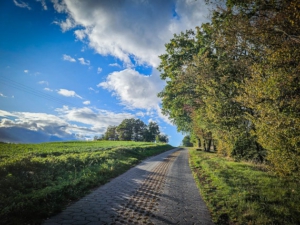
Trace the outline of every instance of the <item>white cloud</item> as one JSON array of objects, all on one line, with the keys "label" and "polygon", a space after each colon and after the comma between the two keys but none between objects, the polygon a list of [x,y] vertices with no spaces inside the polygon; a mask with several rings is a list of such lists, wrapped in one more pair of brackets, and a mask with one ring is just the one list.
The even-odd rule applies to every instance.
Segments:
[{"label": "white cloud", "polygon": [[112,67],[117,67],[121,68],[121,66],[117,63],[112,63],[108,65]]},{"label": "white cloud", "polygon": [[140,111],[136,113],[136,116],[140,117],[144,117],[145,115],[145,113],[141,111]]},{"label": "white cloud", "polygon": [[28,70],[24,70],[24,73],[28,73],[30,71]]},{"label": "white cloud", "polygon": [[66,129],[69,125],[67,122],[57,116],[43,113],[16,112],[9,112],[1,110],[0,111],[0,116],[5,118],[1,119],[0,126],[1,127],[17,127],[35,131],[39,130],[49,134],[61,136],[61,135],[65,135],[66,131]]},{"label": "white cloud", "polygon": [[48,81],[39,81],[38,83],[42,85],[43,85],[43,84],[48,86],[49,85]]},{"label": "white cloud", "polygon": [[96,132],[104,132],[109,125],[119,125],[124,119],[128,118],[132,118],[135,117],[131,114],[127,113],[116,113],[105,110],[100,110],[102,109],[84,107],[82,108],[70,108],[66,106],[62,107],[64,108],[59,108],[55,110],[59,113],[59,117],[65,119],[66,121],[73,122],[77,122],[88,125]]},{"label": "white cloud", "polygon": [[95,88],[90,87],[87,89],[96,93],[99,93],[99,91],[94,89]]},{"label": "white cloud", "polygon": [[97,74],[100,74],[102,72],[102,68],[100,67],[98,67],[97,70]]},{"label": "white cloud", "polygon": [[0,93],[0,97],[8,97],[4,95],[5,94]]},{"label": "white cloud", "polygon": [[159,117],[160,118],[165,122],[171,125],[173,125],[173,123],[169,120],[168,116],[163,115],[162,112],[161,108],[158,106],[157,106],[156,110]]},{"label": "white cloud", "polygon": [[66,97],[77,97],[81,99],[83,98],[77,94],[76,93],[75,91],[64,89],[59,89],[57,92],[57,93]]},{"label": "white cloud", "polygon": [[90,61],[88,60],[83,59],[85,58],[78,58],[79,62],[83,65],[90,65]]},{"label": "white cloud", "polygon": [[41,2],[41,4],[44,10],[47,10],[48,9],[46,4],[45,0],[36,0],[37,2]]},{"label": "white cloud", "polygon": [[63,56],[63,60],[71,62],[76,62],[76,60],[70,56],[65,54]]},{"label": "white cloud", "polygon": [[85,37],[88,42],[90,47],[94,49],[101,55],[111,55],[121,60],[127,66],[131,67],[133,58],[139,64],[146,63],[156,68],[159,63],[158,55],[164,53],[164,44],[172,38],[173,34],[200,26],[202,22],[207,22],[208,8],[204,1],[184,0],[144,1],[123,1],[117,4],[113,1],[105,0],[101,1],[87,0],[83,1],[77,0],[64,0],[62,4],[57,0],[52,0],[55,9],[59,12],[66,13],[67,17],[64,21],[57,22],[64,31],[78,26],[78,29],[74,31],[77,38],[81,40]]},{"label": "white cloud", "polygon": [[[0,110],[0,134],[9,133],[9,129],[16,128],[22,132],[19,134],[24,134],[24,130],[35,131],[35,135],[44,137],[47,136],[54,135],[63,139],[73,139],[77,137],[82,139],[91,138],[95,135],[103,134],[109,125],[119,125],[124,119],[133,118],[134,116],[128,113],[116,113],[95,108],[89,108],[85,107],[81,108],[70,108],[66,106],[62,108],[57,108],[56,111],[57,115],[42,113],[16,112],[11,112]],[[4,139],[0,136],[0,141]],[[46,141],[45,138],[41,141]],[[5,141],[10,141],[6,139]]]},{"label": "white cloud", "polygon": [[52,92],[53,90],[49,88],[44,88],[45,92],[46,91]]},{"label": "white cloud", "polygon": [[86,37],[86,35],[85,30],[75,30],[74,33],[77,38],[77,39],[82,40]]},{"label": "white cloud", "polygon": [[89,101],[84,101],[83,104],[88,105],[92,102]]},{"label": "white cloud", "polygon": [[[96,86],[109,90],[122,102],[120,103],[124,105],[128,108],[135,109],[142,109],[147,110],[146,115],[152,117],[157,117],[161,119],[168,124],[172,124],[168,117],[162,114],[160,106],[161,99],[157,97],[157,93],[162,90],[165,83],[160,79],[158,71],[154,69],[151,76],[145,76],[132,69],[126,69],[121,71],[116,71],[108,75],[106,81],[100,83]],[[145,115],[142,111],[135,114],[141,117]]]},{"label": "white cloud", "polygon": [[76,27],[76,23],[72,18],[68,18],[64,21],[54,21],[54,23],[59,25],[61,28],[63,32],[65,32],[75,27]]},{"label": "white cloud", "polygon": [[96,86],[106,89],[110,91],[120,99],[122,104],[130,108],[151,109],[156,108],[159,103],[160,103],[160,99],[157,97],[157,93],[162,90],[164,83],[161,81],[157,72],[154,73],[150,76],[145,76],[132,69],[126,69],[122,71],[117,71],[109,74],[105,82],[101,82]]},{"label": "white cloud", "polygon": [[31,10],[31,9],[28,4],[23,2],[23,1],[18,2],[17,0],[13,0],[14,3],[17,7],[26,8],[29,10]]},{"label": "white cloud", "polygon": [[51,0],[51,1],[53,4],[55,10],[60,13],[67,12],[67,8],[64,2],[65,1],[55,0]]}]

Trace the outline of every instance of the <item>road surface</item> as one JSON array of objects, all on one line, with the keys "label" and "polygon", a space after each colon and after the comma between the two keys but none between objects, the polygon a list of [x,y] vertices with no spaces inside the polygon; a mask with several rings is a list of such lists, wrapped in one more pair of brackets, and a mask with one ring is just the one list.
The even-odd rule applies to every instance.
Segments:
[{"label": "road surface", "polygon": [[70,224],[74,225],[127,224],[199,224],[212,225],[210,214],[198,191],[188,164],[188,151],[185,149],[174,149],[150,158],[99,188],[93,192],[67,208],[61,213],[45,221],[43,225],[57,225]]}]

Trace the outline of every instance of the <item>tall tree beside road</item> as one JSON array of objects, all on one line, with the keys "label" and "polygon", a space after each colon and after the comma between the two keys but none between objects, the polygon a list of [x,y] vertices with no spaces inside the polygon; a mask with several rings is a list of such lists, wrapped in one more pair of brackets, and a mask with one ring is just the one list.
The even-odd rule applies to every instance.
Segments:
[{"label": "tall tree beside road", "polygon": [[162,79],[166,80],[167,85],[159,95],[162,99],[163,114],[168,115],[179,131],[190,132],[193,139],[198,139],[205,149],[209,149],[213,139],[219,153],[232,156],[238,159],[248,159],[267,162],[278,174],[295,178],[300,177],[300,82],[299,78],[300,66],[300,5],[298,0],[284,1],[228,0],[224,6],[224,1],[215,1],[219,6],[212,14],[211,23],[204,24],[194,32],[190,30],[175,36],[166,46],[166,53],[160,56],[161,60],[160,69]]}]

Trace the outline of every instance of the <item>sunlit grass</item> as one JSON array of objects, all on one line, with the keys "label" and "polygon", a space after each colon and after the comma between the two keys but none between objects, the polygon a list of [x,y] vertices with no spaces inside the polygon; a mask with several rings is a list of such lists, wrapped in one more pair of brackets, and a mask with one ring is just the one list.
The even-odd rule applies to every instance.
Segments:
[{"label": "sunlit grass", "polygon": [[165,144],[157,144],[146,142],[93,141],[95,142],[65,142],[34,144],[0,144],[0,224],[15,224],[38,223],[44,218],[59,211],[67,204],[71,201],[79,198],[88,193],[90,189],[105,183],[114,177],[124,172],[142,160],[149,156],[157,154],[172,148],[172,146]]},{"label": "sunlit grass", "polygon": [[287,180],[281,179],[266,171],[263,166],[242,162],[234,162],[221,157],[214,153],[209,153],[198,151],[194,149],[190,149],[190,164],[202,195],[212,214],[213,219],[216,224],[296,224],[300,224],[300,187],[299,183],[292,182]]}]

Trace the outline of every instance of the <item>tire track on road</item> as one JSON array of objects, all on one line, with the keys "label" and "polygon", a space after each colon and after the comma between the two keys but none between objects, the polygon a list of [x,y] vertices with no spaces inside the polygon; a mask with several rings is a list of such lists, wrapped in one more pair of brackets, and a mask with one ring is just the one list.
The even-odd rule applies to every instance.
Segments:
[{"label": "tire track on road", "polygon": [[158,201],[163,190],[164,185],[166,180],[166,176],[168,172],[170,166],[179,155],[179,150],[170,155],[166,158],[154,168],[143,182],[136,192],[132,195],[126,203],[120,205],[123,207],[118,211],[118,215],[114,217],[113,222],[114,225],[121,224],[146,224],[148,225],[153,224],[150,219],[155,217],[154,211],[155,212],[157,211]]}]

